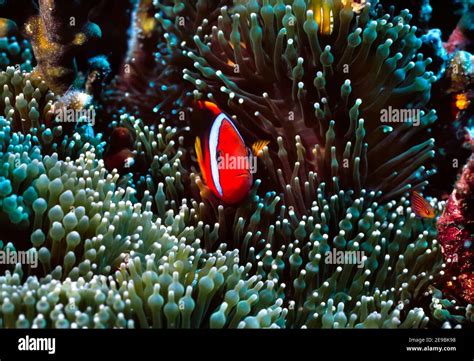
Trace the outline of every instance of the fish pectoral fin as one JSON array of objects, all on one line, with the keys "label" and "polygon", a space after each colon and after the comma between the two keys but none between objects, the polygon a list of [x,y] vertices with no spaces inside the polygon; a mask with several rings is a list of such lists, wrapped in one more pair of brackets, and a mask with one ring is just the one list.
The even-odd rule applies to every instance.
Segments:
[{"label": "fish pectoral fin", "polygon": [[252,149],[252,153],[257,157],[261,154],[260,152],[271,142],[267,140],[259,140],[254,143],[253,143],[251,147]]}]

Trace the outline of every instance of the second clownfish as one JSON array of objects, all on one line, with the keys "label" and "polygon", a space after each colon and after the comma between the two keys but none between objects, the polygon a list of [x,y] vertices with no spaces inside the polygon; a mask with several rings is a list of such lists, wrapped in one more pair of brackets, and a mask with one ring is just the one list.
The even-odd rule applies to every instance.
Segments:
[{"label": "second clownfish", "polygon": [[195,148],[199,165],[204,181],[215,196],[228,204],[234,204],[239,202],[247,196],[253,184],[253,172],[255,171],[256,157],[260,155],[263,148],[268,145],[270,141],[258,141],[253,144],[251,149],[247,146],[238,130],[229,117],[219,109],[217,105],[208,101],[197,101],[197,111],[198,115],[209,119],[199,119],[203,123],[210,122],[210,128],[195,139]]},{"label": "second clownfish", "polygon": [[132,151],[134,144],[134,140],[130,131],[124,127],[118,127],[113,129],[108,148],[104,155],[105,167],[110,171],[117,169],[118,173],[122,175],[127,174],[132,169],[130,169],[134,164],[134,155]]}]

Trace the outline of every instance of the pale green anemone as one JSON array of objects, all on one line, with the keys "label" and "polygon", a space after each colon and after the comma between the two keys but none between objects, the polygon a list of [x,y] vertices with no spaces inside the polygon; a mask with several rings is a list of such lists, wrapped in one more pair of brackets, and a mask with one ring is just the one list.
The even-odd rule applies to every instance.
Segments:
[{"label": "pale green anemone", "polygon": [[95,147],[98,154],[102,154],[105,144],[101,141],[101,134],[95,135],[86,129],[87,125],[57,119],[58,109],[55,109],[55,105],[63,104],[68,109],[72,111],[81,106],[75,95],[71,96],[67,103],[64,98],[59,99],[48,87],[44,81],[32,73],[22,72],[13,67],[9,67],[4,71],[0,71],[0,116],[4,116],[10,121],[12,130],[36,136],[41,144],[43,154],[51,154],[55,152],[63,159],[69,156],[75,158],[81,153]]},{"label": "pale green anemone", "polygon": [[1,215],[0,220],[2,229],[7,232],[11,229],[12,225],[21,229],[25,229],[29,227],[30,223],[29,219],[31,215],[33,202],[37,199],[38,195],[32,184],[33,180],[45,171],[42,162],[41,150],[37,137],[29,134],[25,135],[13,132],[11,128],[11,123],[4,118],[0,116],[0,156],[2,165],[0,169],[0,204]]},{"label": "pale green anemone", "polygon": [[6,70],[7,67],[17,65],[19,66],[19,70],[29,72],[33,71],[33,66],[32,64],[34,61],[31,47],[28,41],[24,40],[17,40],[17,38],[12,36],[13,37],[0,37],[0,70]]}]

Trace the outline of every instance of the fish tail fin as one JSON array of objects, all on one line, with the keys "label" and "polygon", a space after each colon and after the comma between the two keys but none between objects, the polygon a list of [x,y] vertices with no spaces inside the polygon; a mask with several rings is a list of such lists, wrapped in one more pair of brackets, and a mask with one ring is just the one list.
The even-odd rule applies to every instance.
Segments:
[{"label": "fish tail fin", "polygon": [[259,140],[252,144],[252,152],[256,157],[261,156],[262,153],[259,153],[271,142],[267,140]]}]

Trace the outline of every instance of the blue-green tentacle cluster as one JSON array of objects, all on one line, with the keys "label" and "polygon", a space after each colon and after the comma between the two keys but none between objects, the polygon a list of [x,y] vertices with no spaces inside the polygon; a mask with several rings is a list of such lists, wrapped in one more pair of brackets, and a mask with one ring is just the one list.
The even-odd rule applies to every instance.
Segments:
[{"label": "blue-green tentacle cluster", "polygon": [[33,70],[34,60],[34,56],[32,51],[31,46],[27,40],[22,39],[18,39],[14,36],[9,37],[0,37],[0,70],[5,70],[9,66],[13,66],[17,65],[21,71],[30,72]]},{"label": "blue-green tentacle cluster", "polygon": [[[198,51],[190,50],[187,54],[194,65],[185,70],[184,79],[194,84],[194,98],[207,98],[216,102],[230,114],[236,115],[235,121],[244,135],[250,142],[257,139],[269,139],[271,154],[277,163],[282,148],[286,148],[289,162],[293,164],[298,160],[302,169],[316,172],[334,189],[331,180],[336,175],[342,188],[353,188],[357,193],[363,188],[384,192],[385,199],[391,199],[413,189],[422,189],[427,183],[429,161],[434,155],[434,139],[422,136],[436,119],[436,112],[425,108],[430,96],[431,85],[436,79],[426,68],[432,61],[417,52],[422,43],[416,34],[416,27],[408,25],[411,15],[405,10],[399,16],[379,15],[367,5],[359,15],[352,8],[349,1],[345,6],[341,1],[321,1],[320,6],[331,6],[334,18],[333,33],[321,33],[311,2],[303,0],[289,1],[264,0],[247,4],[237,1],[230,7],[223,7],[217,24],[207,33],[193,36]],[[382,112],[391,109],[410,109],[418,112],[404,122],[384,122]],[[301,162],[300,154],[293,151],[294,137],[300,137],[300,141],[307,150]],[[293,173],[284,171],[283,177],[287,183]],[[274,178],[274,184],[279,185],[279,179]]]}]

